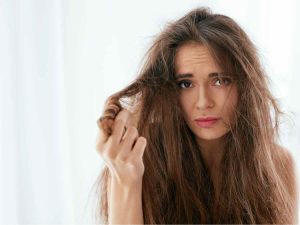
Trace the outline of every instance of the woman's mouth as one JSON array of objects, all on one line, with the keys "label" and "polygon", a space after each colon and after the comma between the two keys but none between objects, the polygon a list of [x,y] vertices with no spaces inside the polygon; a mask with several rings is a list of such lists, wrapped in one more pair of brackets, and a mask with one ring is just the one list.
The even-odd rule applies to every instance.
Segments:
[{"label": "woman's mouth", "polygon": [[219,119],[217,118],[213,119],[210,119],[196,120],[195,121],[197,125],[203,128],[208,128],[213,126]]}]

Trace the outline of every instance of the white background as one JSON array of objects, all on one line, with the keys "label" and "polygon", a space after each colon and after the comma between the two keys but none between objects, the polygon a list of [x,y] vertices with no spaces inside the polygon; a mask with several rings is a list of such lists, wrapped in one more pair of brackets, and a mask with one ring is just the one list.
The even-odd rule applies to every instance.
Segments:
[{"label": "white background", "polygon": [[299,171],[300,128],[299,77],[300,39],[300,1],[273,1],[267,0],[229,1],[154,0],[150,1],[82,0],[0,0],[0,224],[41,224],[92,223],[93,207],[96,197],[93,192],[92,186],[103,165],[102,161],[95,149],[97,129],[96,121],[101,113],[105,99],[114,92],[124,87],[135,78],[142,63],[142,59],[154,36],[160,32],[168,21],[177,19],[195,7],[202,6],[210,6],[214,12],[230,16],[242,26],[259,49],[261,59],[272,81],[272,89],[288,116],[282,120],[281,144],[289,149],[295,159]]}]

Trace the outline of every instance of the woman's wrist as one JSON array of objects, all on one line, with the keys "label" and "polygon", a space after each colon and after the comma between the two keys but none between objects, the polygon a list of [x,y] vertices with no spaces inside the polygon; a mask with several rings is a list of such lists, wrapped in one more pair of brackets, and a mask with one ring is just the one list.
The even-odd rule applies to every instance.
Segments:
[{"label": "woman's wrist", "polygon": [[129,184],[124,184],[120,182],[120,180],[114,177],[112,177],[111,182],[111,190],[115,193],[119,193],[120,197],[127,199],[133,195],[136,196],[137,194],[142,192],[142,180]]},{"label": "woman's wrist", "polygon": [[109,218],[110,224],[143,224],[143,218],[142,197],[142,182],[137,182],[129,186],[121,183],[116,179],[111,179],[110,208]]}]

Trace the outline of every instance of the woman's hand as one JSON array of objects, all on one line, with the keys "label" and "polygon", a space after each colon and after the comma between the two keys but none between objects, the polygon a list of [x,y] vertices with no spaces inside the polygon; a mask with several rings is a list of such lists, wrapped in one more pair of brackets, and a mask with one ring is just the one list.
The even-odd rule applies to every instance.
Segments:
[{"label": "woman's hand", "polygon": [[[144,172],[144,168],[143,157],[144,152],[147,142],[145,137],[139,136],[137,128],[133,126],[128,126],[127,131],[125,126],[131,115],[130,111],[124,109],[119,112],[116,110],[114,111],[118,113],[117,116],[112,115],[105,118],[99,122],[98,123],[100,130],[97,142],[97,150],[100,154],[109,169],[111,177],[114,178],[121,184],[129,187],[136,184],[137,182],[141,183]],[[118,107],[115,105],[116,109]]]}]

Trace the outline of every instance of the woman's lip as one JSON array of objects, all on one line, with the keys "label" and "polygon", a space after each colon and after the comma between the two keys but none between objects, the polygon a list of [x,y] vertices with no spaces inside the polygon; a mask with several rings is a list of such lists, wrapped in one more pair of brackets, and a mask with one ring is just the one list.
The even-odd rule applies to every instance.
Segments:
[{"label": "woman's lip", "polygon": [[197,121],[207,121],[220,119],[218,117],[214,117],[210,116],[212,117],[198,118],[194,120]]},{"label": "woman's lip", "polygon": [[212,119],[208,120],[195,120],[196,124],[201,127],[211,127],[220,119]]}]

